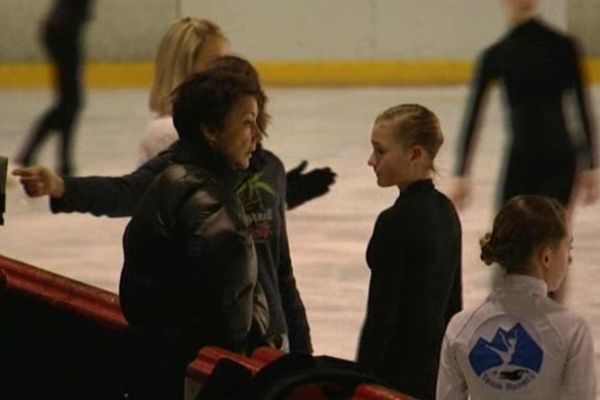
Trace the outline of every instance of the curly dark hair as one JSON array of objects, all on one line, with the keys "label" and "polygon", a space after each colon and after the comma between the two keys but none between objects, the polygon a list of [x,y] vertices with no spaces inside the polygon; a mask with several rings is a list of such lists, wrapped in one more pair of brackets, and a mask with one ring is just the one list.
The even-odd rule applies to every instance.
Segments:
[{"label": "curly dark hair", "polygon": [[[258,72],[250,62],[240,56],[234,55],[224,55],[214,59],[209,63],[208,68],[212,69],[213,68],[240,74],[245,75],[252,79],[255,79],[260,84],[260,80]],[[265,93],[261,91],[261,96],[258,100],[258,106],[257,125],[260,129],[263,135],[267,136],[266,132],[267,126],[270,122],[272,118],[266,109],[268,99]]]},{"label": "curly dark hair", "polygon": [[192,75],[176,88],[173,94],[173,122],[180,138],[183,142],[207,145],[206,138],[201,133],[202,128],[218,130],[223,129],[225,120],[236,102],[246,96],[252,96],[259,102],[264,96],[260,83],[250,76],[216,68]]}]

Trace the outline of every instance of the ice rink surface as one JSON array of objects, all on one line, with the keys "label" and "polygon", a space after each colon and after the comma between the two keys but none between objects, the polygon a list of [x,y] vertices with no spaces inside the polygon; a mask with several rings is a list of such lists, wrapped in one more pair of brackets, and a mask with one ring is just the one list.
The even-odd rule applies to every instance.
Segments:
[{"label": "ice rink surface", "polygon": [[[393,203],[398,193],[396,189],[381,189],[376,186],[374,173],[367,165],[370,148],[370,132],[375,115],[391,106],[402,103],[420,103],[434,111],[440,118],[446,140],[437,159],[438,175],[434,182],[443,191],[447,191],[455,158],[456,141],[467,93],[466,86],[432,87],[293,89],[269,88],[270,111],[274,118],[265,146],[278,154],[289,170],[306,158],[310,167],[329,166],[337,172],[337,180],[330,193],[288,213],[288,231],[298,286],[306,306],[316,353],[353,359],[364,314],[369,275],[365,260],[365,251],[377,214]],[[0,228],[0,253],[105,289],[116,292],[122,261],[121,237],[128,219],[99,218],[80,214],[51,215],[47,199],[31,199],[26,197],[18,185],[7,187],[6,224]],[[151,115],[147,109],[146,90],[89,90],[78,130],[75,155],[79,175],[120,175],[131,171],[137,166],[139,143]],[[490,269],[479,261],[478,239],[490,228],[494,210],[496,183],[501,171],[505,135],[499,97],[495,90],[487,107],[472,171],[474,194],[470,207],[460,212],[463,230],[463,278],[465,307],[475,305],[485,297],[490,287]],[[574,219],[574,250],[566,304],[589,320],[595,336],[597,373],[600,378],[600,202],[590,206],[576,208]],[[14,156],[24,140],[33,122],[50,102],[50,92],[45,90],[0,90],[0,155]],[[40,163],[53,167],[56,144],[54,137],[45,146],[39,158]],[[600,121],[600,85],[591,89],[597,125]]]}]

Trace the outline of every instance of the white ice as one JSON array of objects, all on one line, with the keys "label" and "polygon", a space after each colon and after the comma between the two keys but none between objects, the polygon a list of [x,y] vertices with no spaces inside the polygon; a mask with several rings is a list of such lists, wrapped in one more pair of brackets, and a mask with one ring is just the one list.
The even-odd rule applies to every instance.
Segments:
[{"label": "white ice", "polygon": [[[337,180],[330,193],[288,213],[288,230],[297,282],[306,306],[316,353],[353,359],[365,308],[369,274],[365,261],[365,250],[377,214],[392,203],[398,190],[377,188],[372,170],[367,165],[370,148],[369,137],[374,116],[387,107],[402,103],[420,103],[438,113],[446,139],[438,158],[436,184],[443,192],[448,189],[455,157],[456,141],[468,89],[463,86],[446,87],[316,88],[289,89],[269,88],[270,108],[274,120],[266,146],[277,153],[289,169],[306,158],[312,167],[329,166],[337,172]],[[80,214],[50,214],[47,199],[31,199],[25,196],[18,185],[7,188],[6,223],[0,229],[0,253],[105,289],[116,292],[122,261],[121,236],[128,219],[99,218]],[[76,138],[76,161],[80,175],[117,175],[132,171],[137,164],[139,143],[149,115],[145,90],[89,90]],[[463,274],[465,307],[471,306],[481,301],[489,290],[489,269],[479,261],[478,238],[489,229],[493,215],[496,184],[500,171],[504,141],[503,114],[495,91],[488,105],[473,167],[474,194],[471,206],[460,213],[463,229]],[[596,285],[600,284],[600,203],[590,206],[577,206],[575,213],[573,262],[570,273],[567,305],[585,317],[592,327],[595,339],[597,373],[600,378],[600,299]],[[0,90],[0,155],[14,156],[24,140],[33,122],[50,102],[50,93],[45,90]],[[53,138],[45,145],[39,162],[53,166],[56,143]],[[591,89],[596,116],[600,119],[600,85]]]}]

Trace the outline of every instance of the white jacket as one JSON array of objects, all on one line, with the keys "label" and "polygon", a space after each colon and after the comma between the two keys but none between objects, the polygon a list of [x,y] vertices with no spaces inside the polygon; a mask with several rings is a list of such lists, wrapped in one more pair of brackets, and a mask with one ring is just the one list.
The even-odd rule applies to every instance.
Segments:
[{"label": "white jacket", "polygon": [[510,274],[482,304],[475,309],[462,311],[454,316],[448,325],[442,347],[437,386],[437,400],[457,400],[470,398],[474,400],[509,399],[543,400],[552,399],[595,400],[595,380],[593,339],[589,327],[582,318],[547,297],[547,287],[544,281],[528,276]]},{"label": "white jacket", "polygon": [[172,116],[163,116],[150,121],[148,125],[140,146],[140,165],[143,164],[154,157],[161,152],[165,150],[172,144],[179,139],[177,132],[174,126]]}]

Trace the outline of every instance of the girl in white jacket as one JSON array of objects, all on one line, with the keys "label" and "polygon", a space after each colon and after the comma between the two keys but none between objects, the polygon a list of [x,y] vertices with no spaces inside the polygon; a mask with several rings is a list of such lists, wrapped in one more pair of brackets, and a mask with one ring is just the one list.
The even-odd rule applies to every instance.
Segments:
[{"label": "girl in white jacket", "polygon": [[492,232],[481,238],[481,259],[488,265],[496,262],[507,272],[504,280],[480,307],[457,313],[448,324],[442,347],[437,386],[437,400],[490,399],[564,399],[595,400],[594,350],[590,328],[582,318],[546,296],[548,291],[555,290],[564,278],[571,260],[570,251],[573,240],[571,230],[565,217],[566,211],[557,201],[543,196],[525,195],[515,197],[506,203],[495,218]]}]

